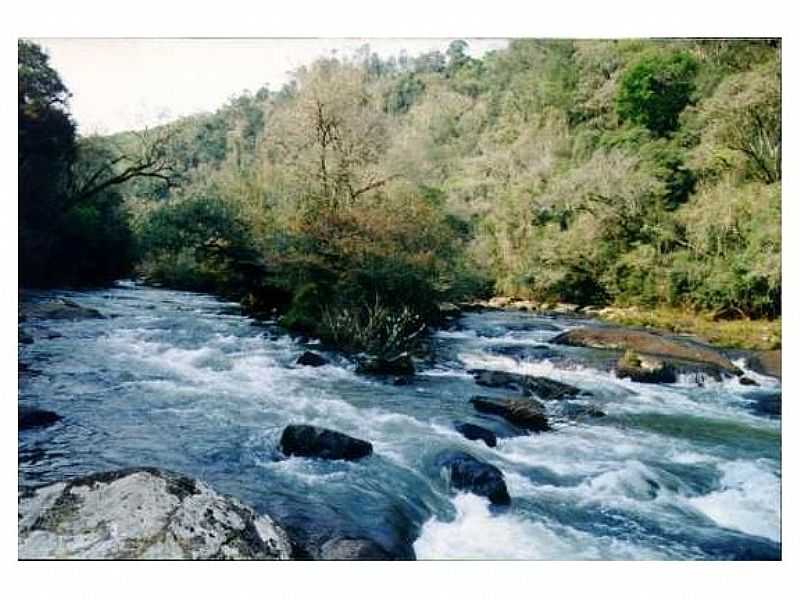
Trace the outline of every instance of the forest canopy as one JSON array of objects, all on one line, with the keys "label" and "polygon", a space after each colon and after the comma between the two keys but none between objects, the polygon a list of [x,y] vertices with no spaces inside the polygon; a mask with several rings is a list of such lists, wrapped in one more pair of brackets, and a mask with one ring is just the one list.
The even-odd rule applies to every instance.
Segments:
[{"label": "forest canopy", "polygon": [[498,293],[546,301],[732,311],[747,317],[780,316],[781,89],[780,44],[775,40],[513,40],[508,47],[473,59],[466,42],[456,39],[445,52],[383,58],[364,48],[351,58],[325,58],[298,70],[282,89],[240,94],[214,113],[188,117],[152,131],[83,138],[77,135],[68,110],[69,93],[39,46],[19,43],[19,136],[21,280],[26,285],[87,284],[132,273],[163,285],[221,293],[241,299],[255,311],[282,310],[286,326],[363,346],[341,332],[373,328],[375,336],[388,339],[399,331],[409,335],[436,315],[438,303]]}]

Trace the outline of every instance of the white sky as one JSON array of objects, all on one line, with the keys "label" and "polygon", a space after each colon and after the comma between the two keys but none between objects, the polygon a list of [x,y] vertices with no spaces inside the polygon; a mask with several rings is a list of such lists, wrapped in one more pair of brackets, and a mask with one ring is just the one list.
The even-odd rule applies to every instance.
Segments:
[{"label": "white sky", "polygon": [[[69,106],[82,134],[101,133],[105,134],[152,125],[187,115],[217,109],[231,97],[247,89],[254,91],[266,83],[275,91],[289,79],[289,72],[321,56],[350,55],[363,44],[369,43],[372,50],[385,58],[405,50],[411,56],[433,50],[445,51],[451,40],[445,39],[60,39],[34,39],[47,50],[54,66],[73,95]],[[470,53],[474,56],[505,46],[507,41],[497,39],[468,39]]]}]

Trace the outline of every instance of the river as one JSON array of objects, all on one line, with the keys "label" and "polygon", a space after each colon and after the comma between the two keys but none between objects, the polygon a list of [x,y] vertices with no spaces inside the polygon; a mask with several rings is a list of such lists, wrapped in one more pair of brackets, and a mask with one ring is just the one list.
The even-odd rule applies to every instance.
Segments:
[{"label": "river", "polygon": [[[274,517],[304,543],[320,542],[334,534],[370,538],[390,550],[412,545],[416,558],[557,559],[754,559],[780,557],[780,417],[759,411],[758,395],[780,392],[780,381],[746,370],[761,387],[744,387],[734,379],[699,386],[688,377],[672,385],[639,384],[617,378],[604,367],[608,352],[549,345],[548,339],[585,321],[501,311],[465,314],[452,329],[432,335],[432,359],[418,364],[418,373],[408,386],[355,374],[353,363],[341,354],[322,352],[332,363],[318,368],[294,366],[298,355],[316,344],[294,338],[275,325],[244,317],[237,305],[206,295],[152,288],[124,282],[106,290],[25,293],[32,302],[62,297],[101,311],[108,319],[26,322],[36,341],[20,348],[20,361],[35,371],[20,375],[20,403],[52,410],[65,417],[53,427],[19,432],[19,483],[39,484],[104,470],[148,464],[194,476]],[[500,438],[496,449],[464,438],[452,428],[454,420],[478,423],[504,434],[503,423],[475,413],[469,398],[498,391],[476,386],[467,369],[485,368],[547,376],[593,392],[591,403],[607,414],[602,418],[573,420],[561,405],[551,416],[553,432]],[[509,510],[495,511],[483,497],[450,491],[432,463],[444,449],[461,449],[500,468],[513,501]],[[282,429],[289,423],[306,423],[334,429],[373,443],[374,455],[356,462],[284,458],[276,448]]]}]

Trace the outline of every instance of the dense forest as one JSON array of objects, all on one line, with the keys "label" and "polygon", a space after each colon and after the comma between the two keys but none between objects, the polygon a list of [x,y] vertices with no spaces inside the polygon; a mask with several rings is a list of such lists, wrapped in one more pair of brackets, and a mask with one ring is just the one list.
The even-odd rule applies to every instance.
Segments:
[{"label": "dense forest", "polygon": [[479,59],[470,56],[467,43],[457,39],[445,53],[380,58],[367,47],[347,59],[325,58],[297,71],[288,85],[236,96],[214,113],[187,117],[152,130],[104,136],[79,137],[69,113],[69,92],[38,45],[19,42],[19,197],[20,281],[24,286],[89,285],[132,274],[169,287],[213,292],[239,300],[256,314],[279,310],[284,325],[357,350],[398,351],[437,315],[439,303],[499,294],[582,305],[672,306],[687,311],[721,311],[747,318],[780,317],[781,79],[780,42],[773,40],[518,40]]}]

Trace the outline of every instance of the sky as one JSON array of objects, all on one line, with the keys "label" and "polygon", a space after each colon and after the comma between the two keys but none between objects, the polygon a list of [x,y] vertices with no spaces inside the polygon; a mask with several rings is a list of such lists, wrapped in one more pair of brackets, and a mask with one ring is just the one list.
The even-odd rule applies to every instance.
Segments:
[{"label": "sky", "polygon": [[[217,109],[233,96],[246,90],[255,91],[266,83],[275,91],[290,79],[289,72],[322,56],[347,56],[366,43],[382,57],[397,55],[403,50],[410,56],[434,50],[445,51],[451,40],[445,39],[61,39],[33,39],[46,49],[53,65],[72,94],[70,108],[82,135],[112,133],[151,126],[188,115]],[[467,39],[471,56],[480,56],[487,51],[504,47],[508,42],[498,39]]]}]

